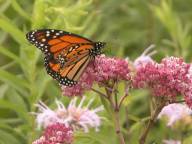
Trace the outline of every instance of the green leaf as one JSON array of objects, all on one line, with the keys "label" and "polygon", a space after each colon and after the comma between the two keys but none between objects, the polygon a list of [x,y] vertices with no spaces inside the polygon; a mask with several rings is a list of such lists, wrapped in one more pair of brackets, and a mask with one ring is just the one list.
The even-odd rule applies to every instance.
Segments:
[{"label": "green leaf", "polygon": [[140,118],[134,115],[130,114],[128,114],[128,119],[129,119],[136,122],[140,122],[142,120]]},{"label": "green leaf", "polygon": [[27,102],[25,101],[24,100],[23,96],[20,94],[14,89],[9,89],[11,90],[7,91],[7,97],[9,101],[10,102],[18,104],[23,110],[27,112],[28,110],[28,105],[27,107],[28,101]]},{"label": "green leaf", "polygon": [[5,94],[8,89],[9,88],[7,84],[2,84],[0,87],[0,98],[3,98]]},{"label": "green leaf", "polygon": [[113,114],[111,113],[113,113],[111,108],[107,100],[105,100],[107,99],[102,96],[100,96],[101,103],[103,104],[106,111],[111,115]]},{"label": "green leaf", "polygon": [[32,17],[33,19],[32,28],[38,28],[44,26],[46,21],[45,22],[46,15],[45,11],[47,10],[45,9],[49,9],[47,7],[47,2],[46,4],[45,0],[36,0],[34,4],[33,14]]},{"label": "green leaf", "polygon": [[[38,74],[37,79],[34,84],[35,85],[36,93],[35,95],[30,98],[31,102],[31,103],[35,103],[42,97],[46,90],[47,85],[48,83],[51,79],[49,75],[45,74],[46,73],[44,69],[40,69],[42,70],[39,70]],[[50,89],[48,90],[52,89],[52,87],[47,89]],[[54,96],[53,94],[52,96]]]},{"label": "green leaf", "polygon": [[[24,141],[24,139],[27,137],[20,132],[22,131],[18,131],[15,127],[14,129],[13,127],[9,125],[4,123],[0,123],[0,129],[2,129],[4,131],[8,132],[10,134],[14,135],[16,138]],[[8,122],[10,119],[7,119]]]},{"label": "green leaf", "polygon": [[30,17],[26,12],[24,9],[22,9],[16,0],[11,0],[12,8],[13,6],[14,10],[24,18],[25,18],[25,19],[30,21]]},{"label": "green leaf", "polygon": [[4,30],[4,31],[9,33],[13,38],[14,40],[21,44],[26,43],[25,36],[25,34],[21,31],[13,24],[12,23],[11,21],[8,21],[4,19],[0,18],[0,28]]},{"label": "green leaf", "polygon": [[13,135],[8,132],[4,131],[0,129],[0,139],[2,143],[3,141],[3,144],[21,144],[21,142]]},{"label": "green leaf", "polygon": [[29,86],[25,80],[17,77],[17,76],[14,75],[4,70],[1,70],[0,68],[0,80],[5,82],[7,83],[18,90],[22,92],[24,92],[24,89],[29,87]]},{"label": "green leaf", "polygon": [[16,55],[8,50],[9,49],[1,46],[0,47],[0,53],[12,59],[18,63],[20,63],[21,65],[22,62],[20,58]]},{"label": "green leaf", "polygon": [[14,125],[15,123],[15,125],[22,122],[22,121],[24,121],[19,118],[0,118],[0,122],[2,125],[7,124],[8,124]]},{"label": "green leaf", "polygon": [[99,144],[105,144],[105,142],[100,139],[99,139],[93,135],[89,134],[81,133],[77,133],[76,132],[75,137],[82,140],[83,139],[88,139],[87,143],[88,142],[90,142],[90,140]]},{"label": "green leaf", "polygon": [[192,136],[190,134],[190,136],[186,138],[183,140],[183,144],[191,144],[192,140]]},{"label": "green leaf", "polygon": [[4,12],[9,6],[11,4],[11,0],[8,0],[4,1],[3,5],[1,1],[0,2],[0,13]]},{"label": "green leaf", "polygon": [[6,108],[16,112],[20,118],[21,117],[24,121],[25,119],[25,122],[29,122],[29,113],[25,110],[27,109],[23,109],[23,106],[17,105],[19,104],[13,103],[5,100],[1,100],[0,98],[0,107],[2,108]]}]

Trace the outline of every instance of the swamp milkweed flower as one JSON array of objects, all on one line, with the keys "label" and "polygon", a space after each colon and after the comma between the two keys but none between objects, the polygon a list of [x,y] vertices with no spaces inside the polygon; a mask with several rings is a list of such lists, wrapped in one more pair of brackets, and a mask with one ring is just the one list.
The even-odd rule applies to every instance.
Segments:
[{"label": "swamp milkweed flower", "polygon": [[185,97],[186,102],[190,108],[191,106],[192,108],[192,80],[191,65],[184,62],[183,59],[175,57],[167,57],[162,60],[160,64],[154,61],[150,61],[144,65],[140,66],[136,69],[136,74],[134,78],[133,84],[135,88],[146,88],[146,87],[150,88],[155,96],[162,96],[171,98],[173,100],[175,99],[177,95],[184,95]]},{"label": "swamp milkweed flower", "polygon": [[83,95],[84,91],[92,88],[94,82],[95,82],[102,85],[103,83],[104,82],[112,80],[125,80],[127,81],[131,79],[130,72],[128,65],[128,63],[125,59],[113,58],[106,57],[105,55],[100,55],[102,56],[97,56],[94,61],[91,62],[86,69],[78,82],[75,86],[71,87],[62,86],[63,95],[69,96],[82,95]]},{"label": "swamp milkweed flower", "polygon": [[65,124],[58,123],[54,123],[56,124],[50,125],[45,129],[45,130],[43,134],[44,135],[39,138],[40,139],[35,140],[32,144],[71,144],[73,140],[73,132],[71,128],[64,125]]},{"label": "swamp milkweed flower", "polygon": [[97,114],[97,112],[99,112],[103,110],[103,106],[100,106],[94,109],[91,109],[88,107],[92,104],[93,100],[93,99],[90,100],[86,106],[83,106],[85,99],[85,97],[84,96],[78,105],[77,104],[77,98],[73,98],[70,102],[67,108],[59,101],[57,100],[56,99],[57,109],[53,110],[51,109],[42,102],[40,102],[36,105],[39,109],[40,112],[36,113],[36,119],[38,126],[39,127],[43,127],[45,128],[53,124],[57,123],[61,123],[71,127],[75,130],[83,129],[85,133],[89,131],[89,128],[96,128],[94,129],[98,130],[98,128],[101,124],[101,119]]},{"label": "swamp milkweed flower", "polygon": [[176,103],[172,103],[174,104],[170,104],[164,107],[158,116],[159,119],[163,117],[164,116],[169,119],[168,120],[167,126],[173,126],[176,122],[185,118],[191,115],[192,114],[192,110],[186,106],[187,105]]}]

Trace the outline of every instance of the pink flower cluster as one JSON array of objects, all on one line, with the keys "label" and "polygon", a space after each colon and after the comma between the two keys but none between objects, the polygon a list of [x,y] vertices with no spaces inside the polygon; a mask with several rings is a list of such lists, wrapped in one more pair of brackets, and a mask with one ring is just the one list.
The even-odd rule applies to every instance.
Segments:
[{"label": "pink flower cluster", "polygon": [[135,88],[142,88],[149,87],[152,91],[155,96],[168,96],[174,99],[177,95],[181,94],[185,96],[186,102],[191,108],[192,106],[192,80],[191,65],[184,62],[183,59],[174,57],[169,57],[163,59],[160,64],[153,61],[150,61],[144,65],[141,65],[137,68],[136,73],[133,84]]},{"label": "pink flower cluster", "polygon": [[33,142],[32,144],[71,144],[73,140],[73,132],[71,128],[65,126],[64,124],[57,123],[52,125],[51,125],[46,128],[44,132],[43,136],[42,136],[38,139]]},{"label": "pink flower cluster", "polygon": [[97,56],[94,61],[91,62],[81,77],[77,85],[70,87],[62,86],[63,95],[70,96],[78,95],[82,95],[83,94],[85,90],[89,90],[92,86],[94,82],[101,84],[106,81],[113,80],[130,80],[130,71],[128,67],[128,63],[126,60],[122,59],[105,57],[105,55],[100,55],[102,56]]}]

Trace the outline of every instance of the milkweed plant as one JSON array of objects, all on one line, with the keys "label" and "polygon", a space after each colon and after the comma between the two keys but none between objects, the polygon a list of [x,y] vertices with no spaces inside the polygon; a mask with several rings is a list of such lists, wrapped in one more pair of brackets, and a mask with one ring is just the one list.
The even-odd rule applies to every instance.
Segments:
[{"label": "milkweed plant", "polygon": [[[192,140],[191,133],[192,115],[192,66],[190,62],[192,56],[191,47],[191,28],[189,22],[185,20],[191,15],[191,9],[187,9],[180,14],[179,11],[180,5],[187,7],[189,4],[181,2],[175,3],[170,0],[163,0],[159,2],[129,1],[123,0],[119,1],[69,0],[62,1],[54,0],[42,0],[28,1],[8,0],[6,1],[0,1],[0,52],[1,56],[0,79],[0,143],[11,144],[84,144],[88,143],[97,144],[129,144],[161,143],[166,144],[190,144]],[[78,81],[77,84],[71,87],[60,85],[47,74],[43,66],[43,60],[42,55],[38,49],[28,43],[25,38],[25,34],[32,29],[39,29],[46,28],[59,29],[73,32],[92,39],[104,41],[107,43],[103,53],[90,62]]]}]

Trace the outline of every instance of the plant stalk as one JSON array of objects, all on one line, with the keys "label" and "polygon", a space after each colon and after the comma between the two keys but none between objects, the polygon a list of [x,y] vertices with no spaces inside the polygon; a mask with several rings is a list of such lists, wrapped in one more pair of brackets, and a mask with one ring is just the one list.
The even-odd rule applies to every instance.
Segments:
[{"label": "plant stalk", "polygon": [[[115,130],[120,142],[120,144],[125,144],[125,141],[122,133],[121,130],[120,122],[119,117],[119,107],[117,99],[117,95],[115,92],[115,98],[113,99],[112,97],[114,90],[111,92],[106,88],[105,89],[107,97],[108,100],[110,104],[112,109],[113,109],[113,114],[112,114],[113,116],[115,128]],[[116,92],[116,89],[115,90]]]},{"label": "plant stalk", "polygon": [[161,111],[164,105],[159,105],[159,107],[158,105],[152,114],[149,121],[148,122],[147,126],[144,130],[139,139],[139,144],[145,144],[146,139],[150,130],[153,126],[158,115]]},{"label": "plant stalk", "polygon": [[119,110],[115,110],[114,113],[114,120],[116,133],[120,141],[120,144],[125,144],[125,141],[123,135],[121,131],[119,117]]}]

